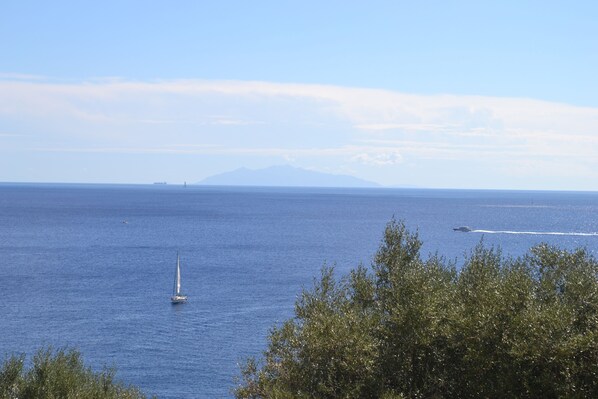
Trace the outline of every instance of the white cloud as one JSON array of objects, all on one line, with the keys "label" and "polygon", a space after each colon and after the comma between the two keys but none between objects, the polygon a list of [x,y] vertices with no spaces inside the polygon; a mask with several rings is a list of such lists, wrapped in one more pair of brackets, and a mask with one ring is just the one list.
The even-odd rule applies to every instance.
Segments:
[{"label": "white cloud", "polygon": [[0,79],[3,80],[13,80],[34,81],[39,81],[46,80],[45,76],[29,74],[15,73],[4,73],[0,72]]},{"label": "white cloud", "polygon": [[451,163],[467,160],[475,162],[470,171],[483,170],[489,162],[501,164],[506,179],[511,169],[547,170],[546,165],[565,177],[590,168],[598,169],[598,109],[529,99],[473,96],[407,94],[384,90],[317,85],[258,82],[183,80],[141,82],[118,79],[102,79],[78,83],[56,83],[33,77],[0,74],[0,130],[11,130],[11,135],[22,136],[21,150],[123,153],[206,154],[221,156],[277,157],[299,164],[308,157],[310,166],[321,160],[322,168],[332,167],[329,163],[385,167],[402,163],[417,164],[423,172],[438,173],[437,163],[433,172],[427,161],[444,162],[448,174]]},{"label": "white cloud", "polygon": [[379,153],[359,153],[352,157],[352,160],[361,163],[368,165],[380,166],[393,165],[403,162],[403,156],[398,152],[381,152]]},{"label": "white cloud", "polygon": [[358,129],[373,131],[397,130],[410,131],[447,131],[458,127],[458,125],[444,124],[437,124],[415,123],[372,123],[368,124],[358,124],[354,126]]},{"label": "white cloud", "polygon": [[20,134],[6,133],[0,132],[0,137],[21,137],[24,135]]}]

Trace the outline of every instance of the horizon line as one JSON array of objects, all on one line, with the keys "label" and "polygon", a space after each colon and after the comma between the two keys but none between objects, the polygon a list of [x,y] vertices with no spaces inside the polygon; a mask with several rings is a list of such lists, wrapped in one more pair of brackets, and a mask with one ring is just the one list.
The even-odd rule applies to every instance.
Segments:
[{"label": "horizon line", "polygon": [[175,187],[212,188],[242,188],[247,189],[251,188],[294,189],[335,189],[370,190],[428,190],[473,191],[519,192],[554,192],[587,193],[598,193],[598,189],[594,190],[566,189],[534,189],[512,188],[488,188],[430,187],[402,186],[398,185],[394,186],[382,185],[373,187],[351,186],[312,186],[256,185],[233,185],[211,184],[179,182],[158,181],[149,183],[131,182],[68,182],[54,181],[50,182],[34,181],[0,181],[0,186],[18,185],[22,186],[27,185],[36,185],[89,186],[128,186]]}]

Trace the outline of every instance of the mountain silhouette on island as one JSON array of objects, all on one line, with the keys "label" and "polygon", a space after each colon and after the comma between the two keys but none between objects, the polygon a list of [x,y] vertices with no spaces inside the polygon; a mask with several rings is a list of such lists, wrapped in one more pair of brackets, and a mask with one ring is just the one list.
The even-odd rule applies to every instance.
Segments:
[{"label": "mountain silhouette on island", "polygon": [[272,166],[267,168],[254,170],[246,168],[241,168],[206,178],[196,184],[204,185],[254,186],[310,187],[379,187],[379,184],[347,175],[340,175],[317,172],[303,169],[286,165]]}]

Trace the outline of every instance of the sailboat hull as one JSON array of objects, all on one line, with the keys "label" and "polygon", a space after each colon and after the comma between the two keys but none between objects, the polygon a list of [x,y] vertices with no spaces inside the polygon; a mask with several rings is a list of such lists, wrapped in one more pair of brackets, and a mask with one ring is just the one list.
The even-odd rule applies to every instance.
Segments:
[{"label": "sailboat hull", "polygon": [[187,302],[187,296],[180,295],[176,295],[171,297],[171,303],[174,304],[178,304]]}]

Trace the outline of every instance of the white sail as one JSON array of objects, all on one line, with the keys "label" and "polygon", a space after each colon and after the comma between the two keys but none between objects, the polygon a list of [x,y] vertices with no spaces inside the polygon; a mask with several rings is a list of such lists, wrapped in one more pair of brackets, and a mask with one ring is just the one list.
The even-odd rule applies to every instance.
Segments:
[{"label": "white sail", "polygon": [[180,258],[178,252],[177,255],[177,261],[175,274],[174,291],[174,295],[177,296],[180,294]]}]

